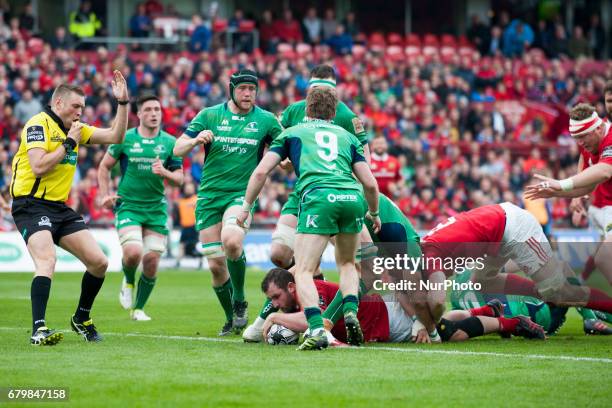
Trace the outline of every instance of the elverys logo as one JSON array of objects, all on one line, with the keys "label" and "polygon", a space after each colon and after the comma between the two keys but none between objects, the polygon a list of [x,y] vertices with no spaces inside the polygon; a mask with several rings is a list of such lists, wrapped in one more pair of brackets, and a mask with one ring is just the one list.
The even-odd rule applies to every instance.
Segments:
[{"label": "elverys logo", "polygon": [[10,262],[18,260],[21,256],[22,252],[19,247],[13,244],[5,242],[0,242],[0,261],[5,262]]}]

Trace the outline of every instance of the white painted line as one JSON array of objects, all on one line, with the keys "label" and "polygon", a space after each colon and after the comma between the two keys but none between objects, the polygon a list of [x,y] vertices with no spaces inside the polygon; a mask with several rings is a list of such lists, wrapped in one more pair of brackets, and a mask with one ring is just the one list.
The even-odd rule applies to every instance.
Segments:
[{"label": "white painted line", "polygon": [[[375,351],[380,350],[407,353],[435,354],[446,355],[469,356],[496,357],[532,359],[560,361],[589,362],[612,364],[612,359],[608,358],[585,357],[561,355],[519,354],[492,352],[485,352],[454,350],[444,350],[413,348],[406,348],[383,346],[378,347],[343,347],[338,349],[344,349],[360,351]],[[214,338],[208,337],[148,334],[142,333],[124,333],[102,332],[102,336],[114,336],[163,339],[168,340],[179,340],[242,344],[244,342],[240,339]],[[0,331],[26,331],[26,328],[4,327],[0,327]],[[57,330],[64,333],[70,333],[70,330]]]}]

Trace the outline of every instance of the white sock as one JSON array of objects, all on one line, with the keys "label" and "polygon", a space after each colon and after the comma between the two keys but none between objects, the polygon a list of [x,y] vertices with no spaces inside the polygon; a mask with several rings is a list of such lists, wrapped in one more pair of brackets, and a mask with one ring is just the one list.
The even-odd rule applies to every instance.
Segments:
[{"label": "white sock", "polygon": [[259,316],[257,316],[257,317],[253,323],[252,322],[252,326],[253,326],[258,329],[262,329],[265,321],[265,319],[264,319]]}]

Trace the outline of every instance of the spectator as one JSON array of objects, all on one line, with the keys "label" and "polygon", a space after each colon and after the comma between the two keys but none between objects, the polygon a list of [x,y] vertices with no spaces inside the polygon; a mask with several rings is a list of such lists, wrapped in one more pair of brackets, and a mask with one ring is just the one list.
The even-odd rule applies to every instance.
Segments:
[{"label": "spectator", "polygon": [[371,166],[372,172],[378,183],[380,192],[393,199],[400,190],[403,180],[401,174],[401,167],[397,158],[388,153],[388,143],[383,136],[377,136],[371,143]]},{"label": "spectator", "polygon": [[55,33],[50,41],[51,47],[55,49],[62,49],[67,50],[72,49],[74,43],[71,37],[67,35],[65,27],[59,26],[55,29]]},{"label": "spectator", "polygon": [[36,20],[33,12],[33,8],[31,3],[27,3],[19,17],[19,25],[22,29],[26,30],[30,33],[33,33],[36,25]]},{"label": "spectator", "polygon": [[187,95],[195,94],[199,97],[206,97],[210,91],[211,87],[210,83],[206,79],[205,73],[200,71],[196,75],[195,80],[191,81],[188,85],[186,91]]},{"label": "spectator", "polygon": [[358,37],[361,33],[359,25],[356,19],[356,15],[354,11],[349,11],[346,16],[343,22],[345,29],[346,33],[352,37],[354,41],[358,41]]},{"label": "spectator", "polygon": [[522,56],[523,52],[533,43],[534,37],[533,31],[530,26],[520,20],[513,20],[505,30],[503,35],[504,37],[504,46],[503,51],[504,55],[509,57]]},{"label": "spectator", "polygon": [[554,39],[551,45],[550,50],[550,58],[558,58],[565,55],[568,55],[568,41],[565,28],[562,24],[558,23],[555,26]]},{"label": "spectator", "polygon": [[592,55],[588,40],[584,36],[583,32],[582,27],[578,26],[574,27],[573,35],[568,42],[568,52],[570,57],[574,59],[580,57],[591,57]]},{"label": "spectator", "polygon": [[605,31],[601,25],[600,18],[599,14],[593,14],[590,20],[590,24],[588,32],[588,38],[592,53],[597,59],[602,59],[606,54],[606,35]]},{"label": "spectator", "polygon": [[2,17],[0,15],[0,43],[5,43],[9,41],[12,37],[12,33],[10,27],[6,23]]},{"label": "spectator", "polygon": [[488,49],[488,54],[494,56],[500,54],[504,47],[504,39],[502,31],[499,26],[493,26],[491,29],[491,38]]},{"label": "spectator", "polygon": [[554,35],[551,29],[549,24],[544,20],[539,20],[534,38],[533,47],[539,48],[545,52],[547,56],[550,56],[550,49],[553,41]]},{"label": "spectator", "polygon": [[25,89],[21,98],[15,106],[15,110],[14,114],[18,121],[22,126],[26,121],[33,116],[42,111],[43,108],[39,100],[34,98],[31,89]]},{"label": "spectator", "polygon": [[539,148],[533,148],[529,159],[525,160],[523,168],[524,173],[529,174],[536,172],[540,172],[547,168],[547,163],[541,158],[541,154]]},{"label": "spectator", "polygon": [[329,8],[325,10],[324,18],[322,24],[322,37],[323,41],[326,41],[334,35],[336,34],[336,30],[338,23],[335,17],[335,13],[333,9]]},{"label": "spectator", "polygon": [[262,15],[262,20],[259,24],[259,32],[260,38],[262,45],[262,49],[268,53],[273,55],[276,51],[276,47],[280,41],[280,39],[277,30],[277,23],[273,19],[273,15],[271,10],[265,10]]},{"label": "spectator", "polygon": [[293,44],[300,42],[302,42],[302,34],[300,26],[298,22],[293,18],[293,12],[289,9],[285,9],[283,13],[283,18],[277,21],[275,25],[275,31],[281,41],[286,42]]},{"label": "spectator", "polygon": [[[91,2],[88,0],[83,0],[78,10],[70,13],[69,18],[69,32],[79,40],[85,40],[96,35],[96,32],[101,29],[102,25],[95,13],[91,9]],[[91,45],[85,44],[79,46],[80,49],[92,49]]]},{"label": "spectator", "polygon": [[197,13],[192,16],[192,25],[194,28],[190,38],[189,46],[189,50],[194,53],[209,51],[210,43],[212,37],[212,33],[209,27],[205,24],[203,20]]},{"label": "spectator", "polygon": [[334,52],[339,55],[343,55],[350,54],[352,50],[353,42],[352,38],[349,34],[345,32],[345,27],[341,24],[336,25],[336,33],[331,37],[327,40],[327,44],[331,47]]},{"label": "spectator", "polygon": [[318,44],[321,39],[322,27],[322,23],[321,19],[317,16],[317,12],[315,7],[310,7],[307,12],[302,22],[304,29],[304,41],[312,45]]},{"label": "spectator", "polygon": [[130,36],[136,38],[144,38],[149,37],[150,33],[152,29],[152,21],[150,17],[146,14],[146,8],[144,3],[139,3],[136,8],[136,12],[130,19],[129,24]]},{"label": "spectator", "polygon": [[196,190],[194,183],[188,182],[183,187],[183,196],[177,201],[178,218],[181,229],[180,243],[178,261],[184,256],[193,257],[199,257],[196,247],[198,240],[198,235],[195,229],[195,209],[197,201]]},{"label": "spectator", "polygon": [[477,14],[473,14],[471,17],[471,23],[470,27],[467,32],[467,36],[473,45],[474,44],[479,51],[483,55],[487,53],[489,49],[490,39],[490,29],[480,20],[480,16]]},{"label": "spectator", "polygon": [[244,17],[244,13],[242,9],[238,8],[234,11],[233,17],[230,20],[228,25],[235,31],[232,35],[233,41],[233,53],[239,53],[244,52],[249,53],[252,51],[253,45],[253,34],[250,32],[241,32],[239,29],[243,22],[247,21]]}]

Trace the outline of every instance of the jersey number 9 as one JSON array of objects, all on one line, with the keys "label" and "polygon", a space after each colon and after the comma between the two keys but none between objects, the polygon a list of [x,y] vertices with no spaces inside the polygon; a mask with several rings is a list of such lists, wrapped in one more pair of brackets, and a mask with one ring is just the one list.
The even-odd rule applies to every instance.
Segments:
[{"label": "jersey number 9", "polygon": [[315,139],[317,144],[320,148],[317,152],[320,157],[327,162],[331,162],[335,161],[338,156],[338,148],[337,137],[334,133],[326,131],[319,131],[315,133]]}]

